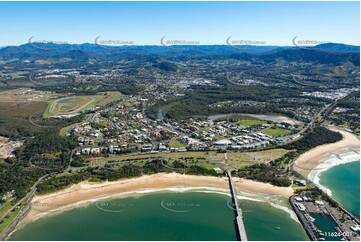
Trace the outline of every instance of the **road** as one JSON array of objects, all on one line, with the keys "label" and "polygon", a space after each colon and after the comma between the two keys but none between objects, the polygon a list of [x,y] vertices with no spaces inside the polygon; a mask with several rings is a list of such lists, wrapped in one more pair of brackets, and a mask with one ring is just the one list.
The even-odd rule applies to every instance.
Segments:
[{"label": "road", "polygon": [[25,197],[20,200],[11,208],[0,218],[0,223],[17,207],[22,203],[25,202],[23,201],[29,202],[36,191],[37,188],[36,187],[44,178],[48,176],[49,175],[45,175],[38,179],[38,180],[33,186],[30,191]]}]

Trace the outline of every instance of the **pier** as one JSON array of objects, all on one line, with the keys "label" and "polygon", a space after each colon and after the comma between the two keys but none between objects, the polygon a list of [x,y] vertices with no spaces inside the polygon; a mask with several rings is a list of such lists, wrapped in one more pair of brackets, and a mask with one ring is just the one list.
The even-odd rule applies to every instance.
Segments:
[{"label": "pier", "polygon": [[243,216],[242,211],[239,207],[236,194],[235,189],[232,178],[231,173],[232,170],[227,170],[227,174],[229,179],[229,183],[231,192],[232,199],[235,206],[236,216],[236,222],[238,235],[241,241],[247,241],[247,237],[245,227],[243,221]]}]

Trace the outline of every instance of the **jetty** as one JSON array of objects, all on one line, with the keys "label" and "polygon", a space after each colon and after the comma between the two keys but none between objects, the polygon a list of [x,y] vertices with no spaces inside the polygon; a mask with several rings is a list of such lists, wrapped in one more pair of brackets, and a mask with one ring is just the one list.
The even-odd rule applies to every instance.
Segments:
[{"label": "jetty", "polygon": [[245,228],[243,221],[243,216],[242,211],[239,207],[237,200],[237,198],[236,193],[231,174],[232,169],[227,169],[227,174],[229,179],[229,183],[231,192],[231,196],[235,207],[236,215],[236,222],[238,235],[240,240],[243,241],[248,241]]}]

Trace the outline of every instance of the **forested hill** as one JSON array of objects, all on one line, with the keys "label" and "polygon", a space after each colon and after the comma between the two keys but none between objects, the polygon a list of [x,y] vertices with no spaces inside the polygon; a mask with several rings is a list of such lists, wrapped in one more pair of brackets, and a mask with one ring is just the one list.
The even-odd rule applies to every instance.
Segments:
[{"label": "forested hill", "polygon": [[329,43],[313,47],[303,48],[292,46],[254,46],[244,45],[240,46],[218,45],[161,46],[136,46],[106,47],[95,44],[60,44],[29,43],[19,46],[9,46],[0,49],[0,60],[19,59],[19,61],[41,59],[70,59],[79,62],[86,62],[90,59],[109,60],[137,59],[138,60],[156,60],[162,58],[173,60],[200,59],[232,59],[260,61],[270,62],[275,61],[298,62],[309,62],[313,63],[337,65],[347,62],[350,62],[359,67],[360,60],[359,55],[359,46],[355,46]]}]

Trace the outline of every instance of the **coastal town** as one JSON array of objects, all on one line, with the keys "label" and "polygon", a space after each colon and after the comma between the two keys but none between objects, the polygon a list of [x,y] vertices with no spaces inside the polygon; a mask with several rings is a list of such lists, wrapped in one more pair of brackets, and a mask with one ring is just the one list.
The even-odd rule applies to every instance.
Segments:
[{"label": "coastal town", "polygon": [[360,36],[358,2],[264,2],[260,1],[170,2],[19,2],[0,2],[0,16],[4,22],[0,39],[0,241],[360,241]]},{"label": "coastal town", "polygon": [[[83,122],[71,126],[61,131],[67,136],[73,135],[77,136],[79,148],[76,153],[78,155],[97,155],[105,153],[114,154],[121,154],[126,152],[145,153],[172,152],[184,152],[188,150],[248,150],[276,146],[293,140],[299,138],[300,125],[293,125],[295,121],[282,122],[264,121],[244,115],[243,119],[231,121],[229,120],[185,120],[169,122],[164,122],[159,119],[153,120],[146,118],[143,106],[145,101],[134,97],[128,97],[108,108],[104,109],[94,108],[98,110],[86,115]],[[110,112],[114,113],[112,116],[104,115]]]},{"label": "coastal town", "polygon": [[[165,121],[161,114],[155,120],[147,118],[146,105],[148,101],[140,96],[126,96],[104,108],[96,107],[88,110],[82,121],[64,128],[60,131],[63,136],[76,137],[78,146],[74,151],[74,155],[89,161],[91,166],[101,164],[98,160],[110,156],[111,160],[104,165],[112,167],[123,162],[113,163],[124,154],[136,162],[143,159],[144,155],[149,155],[148,157],[176,152],[185,153],[181,155],[185,157],[191,152],[204,151],[229,152],[227,153],[267,150],[295,141],[303,137],[301,132],[306,127],[303,122],[283,117],[272,116],[238,115],[237,114],[212,116],[206,119],[196,119]],[[311,240],[322,240],[333,237],[343,240],[357,240],[360,236],[359,220],[339,205],[330,205],[330,201],[319,197],[315,199],[314,193],[300,190],[300,195],[291,197],[290,202]],[[317,214],[321,214],[338,225],[328,231],[321,230],[319,221],[315,223]],[[316,188],[311,181],[301,180],[294,178],[293,183],[298,187],[305,188],[310,185]],[[224,169],[229,169],[229,164],[214,163]],[[222,171],[217,166],[214,171]]]},{"label": "coastal town", "polygon": [[[155,118],[149,116],[148,108],[162,99],[167,99],[171,95],[181,96],[187,85],[176,91],[159,92],[159,87],[150,86],[139,95],[124,95],[114,92],[107,92],[85,97],[38,91],[31,89],[23,89],[6,93],[7,98],[12,97],[20,103],[30,103],[40,100],[49,100],[48,108],[42,118],[29,117],[29,122],[36,127],[47,127],[45,121],[49,116],[57,120],[81,117],[76,123],[63,127],[60,131],[60,136],[75,139],[77,146],[72,150],[71,161],[73,167],[69,166],[65,172],[79,172],[84,169],[102,167],[106,169],[113,170],[128,164],[142,166],[148,162],[160,160],[163,167],[171,171],[180,171],[185,169],[176,167],[177,162],[184,161],[190,164],[198,164],[218,175],[228,171],[236,171],[236,176],[242,174],[244,168],[270,163],[278,164],[277,173],[280,180],[289,178],[294,186],[298,187],[295,192],[301,191],[302,196],[291,196],[290,202],[298,218],[311,240],[322,240],[333,237],[343,240],[352,240],[360,238],[359,221],[339,205],[335,207],[330,205],[328,200],[321,197],[310,198],[307,188],[317,189],[311,180],[301,179],[290,173],[291,152],[282,148],[303,138],[309,129],[321,122],[324,114],[329,112],[333,105],[326,105],[320,108],[310,107],[301,109],[295,119],[280,115],[274,115],[235,113],[196,118],[170,119],[166,117],[167,107],[158,108]],[[4,138],[2,148],[3,158],[14,156],[12,152],[21,146],[23,142],[9,141]],[[321,214],[337,225],[328,231],[320,227],[315,218],[316,214]],[[43,162],[41,156],[32,158],[30,164],[40,170],[52,170],[57,168],[47,168],[47,162]],[[344,98],[351,93],[354,89],[340,89],[337,100]],[[264,104],[248,101],[236,104],[258,107]],[[233,106],[233,103],[215,103],[214,107],[219,108]],[[12,201],[15,191],[3,197],[3,202]],[[240,161],[238,157],[243,157],[247,152],[252,155]],[[242,228],[243,221],[239,219],[237,223]]]}]

